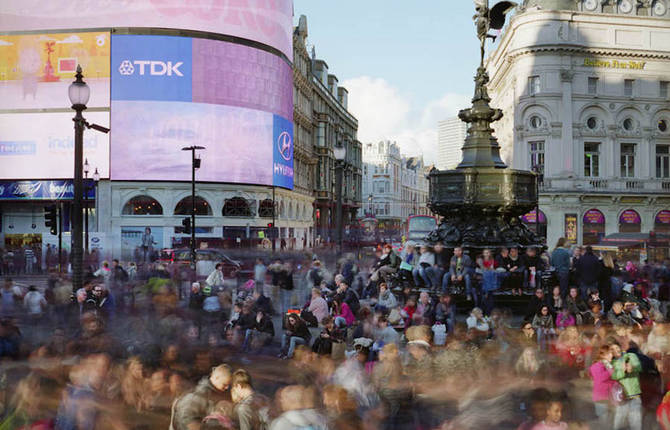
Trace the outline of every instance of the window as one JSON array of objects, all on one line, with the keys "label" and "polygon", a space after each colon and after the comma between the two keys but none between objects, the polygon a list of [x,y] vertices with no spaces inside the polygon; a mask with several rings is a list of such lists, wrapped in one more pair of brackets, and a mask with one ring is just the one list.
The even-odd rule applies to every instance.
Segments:
[{"label": "window", "polygon": [[530,125],[532,129],[539,129],[542,125],[542,120],[539,116],[535,115],[530,117]]},{"label": "window", "polygon": [[[195,214],[198,216],[212,216],[212,211],[211,207],[207,201],[201,197],[197,196],[195,198]],[[176,206],[174,211],[174,215],[190,215],[192,210],[191,195],[182,199]]]},{"label": "window", "polygon": [[597,94],[597,90],[598,78],[594,77],[589,77],[588,80],[588,94],[593,95]]},{"label": "window", "polygon": [[538,76],[533,76],[529,77],[529,94],[532,95],[538,94],[540,91],[540,77]]},{"label": "window", "polygon": [[634,123],[632,119],[630,118],[626,118],[623,122],[623,127],[625,130],[630,131],[634,128]]},{"label": "window", "polygon": [[592,116],[588,118],[586,123],[588,128],[592,130],[594,130],[596,129],[598,124],[597,119],[597,118]]},{"label": "window", "polygon": [[621,178],[631,178],[635,176],[634,170],[635,156],[635,144],[622,143],[621,146],[621,154],[620,158],[621,162]]},{"label": "window", "polygon": [[134,197],[125,204],[122,210],[122,215],[163,215],[163,209],[159,202],[150,196],[143,195]]},{"label": "window", "polygon": [[529,142],[530,158],[530,164],[531,170],[539,174],[544,175],[544,141],[537,141],[535,142]]},{"label": "window", "polygon": [[669,82],[667,81],[660,81],[659,86],[659,96],[662,98],[668,98],[668,86]]},{"label": "window", "polygon": [[662,179],[670,178],[670,146],[666,145],[656,145],[656,174],[657,178],[664,178]]},{"label": "window", "polygon": [[266,199],[261,201],[260,200],[259,207],[259,212],[258,210],[259,217],[268,218],[272,218],[273,216],[273,207],[274,209],[273,201],[270,199]]},{"label": "window", "polygon": [[319,122],[317,129],[317,146],[321,147],[325,147],[326,145],[326,124],[322,122]]},{"label": "window", "polygon": [[222,216],[237,216],[248,217],[252,216],[252,209],[249,202],[245,199],[241,197],[233,197],[233,198],[225,200],[224,206],[222,212]]},{"label": "window", "polygon": [[584,143],[584,177],[599,177],[599,143]]},{"label": "window", "polygon": [[624,96],[628,96],[632,97],[633,95],[633,88],[634,80],[630,79],[625,79],[624,82]]}]

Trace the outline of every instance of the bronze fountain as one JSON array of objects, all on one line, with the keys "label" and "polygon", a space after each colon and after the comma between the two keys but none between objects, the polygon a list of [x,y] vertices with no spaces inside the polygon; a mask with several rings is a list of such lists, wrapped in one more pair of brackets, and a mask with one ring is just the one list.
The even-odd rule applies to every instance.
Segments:
[{"label": "bronze fountain", "polygon": [[535,208],[538,200],[537,189],[537,175],[532,172],[508,168],[500,157],[500,147],[491,127],[492,123],[501,119],[503,115],[501,109],[491,108],[487,88],[489,80],[484,63],[486,39],[496,37],[488,34],[490,29],[502,29],[506,15],[517,4],[503,0],[489,9],[487,0],[475,0],[476,13],[474,17],[481,46],[481,57],[475,80],[475,89],[471,107],[460,111],[458,117],[469,125],[462,150],[463,160],[454,170],[432,170],[429,175],[430,193],[429,209],[443,217],[437,228],[426,237],[427,242],[434,244],[440,242],[447,248],[461,246],[472,253],[480,251],[484,248],[542,246],[541,239],[521,222],[520,217]]}]

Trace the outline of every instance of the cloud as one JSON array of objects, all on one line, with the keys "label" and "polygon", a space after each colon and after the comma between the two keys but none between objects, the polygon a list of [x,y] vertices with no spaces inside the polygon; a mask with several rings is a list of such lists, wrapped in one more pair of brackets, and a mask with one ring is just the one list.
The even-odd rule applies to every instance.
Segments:
[{"label": "cloud", "polygon": [[12,46],[13,44],[13,43],[0,39],[0,46]]},{"label": "cloud", "polygon": [[75,35],[71,35],[66,38],[62,40],[56,42],[56,43],[61,44],[66,44],[83,43],[83,41],[79,36]]},{"label": "cloud", "polygon": [[42,35],[36,40],[41,41],[57,41],[57,39],[44,35]]},{"label": "cloud", "polygon": [[458,110],[469,106],[471,96],[466,94],[455,94],[447,93],[423,106],[414,106],[411,98],[403,94],[384,79],[365,76],[345,80],[342,84],[349,92],[349,109],[359,121],[358,138],[363,143],[374,142],[386,139],[396,141],[404,155],[423,155],[425,163],[436,163],[437,149],[437,121],[457,115]]}]

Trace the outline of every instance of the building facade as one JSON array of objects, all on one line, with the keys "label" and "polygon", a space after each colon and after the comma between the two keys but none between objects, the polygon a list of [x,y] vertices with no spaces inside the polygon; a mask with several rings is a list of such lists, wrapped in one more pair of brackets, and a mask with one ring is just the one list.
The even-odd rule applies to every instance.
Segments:
[{"label": "building facade", "polygon": [[438,122],[438,137],[437,158],[436,167],[441,170],[446,170],[453,169],[459,164],[462,159],[461,149],[464,143],[467,131],[467,124],[456,116]]},{"label": "building facade", "polygon": [[540,219],[531,214],[525,220],[532,225],[536,220],[547,227],[547,244],[552,247],[559,237],[565,236],[575,243],[592,244],[600,242],[603,236],[619,232],[667,231],[670,220],[670,101],[668,87],[670,78],[670,17],[665,0],[638,2],[624,0],[617,2],[533,0],[526,2],[513,17],[487,62],[490,77],[489,92],[492,98],[491,105],[503,110],[504,118],[494,124],[504,161],[511,167],[536,171],[540,176]]},{"label": "building facade", "polygon": [[[283,3],[276,5],[286,12],[287,34],[294,39],[278,48],[260,43],[238,43],[237,38],[213,33],[206,40],[198,33],[178,29],[179,22],[171,23],[174,29],[157,31],[158,37],[147,30],[130,28],[119,32],[135,40],[173,44],[191,35],[192,46],[209,46],[220,50],[227,49],[237,68],[228,81],[250,75],[227,92],[198,93],[200,97],[240,97],[232,106],[249,106],[263,113],[262,103],[281,105],[282,125],[287,127],[293,119],[293,141],[278,151],[289,150],[286,158],[292,160],[293,188],[253,184],[253,173],[239,172],[239,179],[231,182],[202,179],[202,169],[196,172],[196,236],[198,242],[207,242],[210,246],[231,248],[266,245],[272,222],[278,233],[277,247],[296,249],[313,246],[319,240],[333,239],[334,213],[336,192],[333,149],[337,141],[348,147],[344,168],[344,196],[345,220],[355,217],[361,198],[361,147],[356,138],[357,121],[347,110],[347,90],[337,86],[337,78],[328,72],[325,62],[316,60],[306,50],[307,22],[302,16],[297,27],[291,25],[290,8]],[[120,164],[109,158],[110,139],[103,141],[91,130],[85,134],[85,156],[90,158],[89,179],[98,168],[101,174],[97,184],[90,180],[88,227],[90,249],[96,249],[106,258],[134,259],[143,230],[150,227],[154,238],[154,250],[188,245],[189,235],[185,234],[182,221],[191,214],[191,184],[185,180],[117,180],[108,172]],[[32,176],[0,175],[0,249],[29,246],[46,254],[47,245],[56,245],[58,241],[44,224],[44,205],[51,203],[62,203],[64,208],[64,228],[63,247],[67,252],[70,241],[67,212],[72,195],[71,168],[52,178],[38,173]],[[27,110],[34,115],[62,115],[64,127],[61,152],[72,151],[72,114],[63,114],[60,105],[53,109]],[[126,66],[111,61],[107,50],[107,65],[90,64],[126,76],[149,79],[154,69]],[[85,112],[87,119],[106,125],[110,124],[109,84],[107,82],[105,104]],[[8,106],[10,116],[6,115],[0,120],[0,136],[6,138],[15,118],[26,116],[20,106]],[[73,31],[44,29],[42,33],[69,41],[88,40],[86,30]],[[195,136],[199,129],[187,130],[189,121],[174,119],[166,138],[186,138],[187,132]],[[276,119],[238,128],[244,133],[277,133]],[[204,167],[223,152],[216,147],[222,139],[213,139],[199,155]],[[111,35],[97,31],[90,50],[100,52]],[[41,49],[46,37],[9,33],[6,37],[25,37]],[[90,150],[97,136],[98,146],[106,148],[106,157],[92,158]],[[61,57],[66,56],[61,44],[50,59],[64,66]],[[245,98],[244,89],[248,87],[268,92],[263,99],[255,93]],[[247,122],[266,114],[246,114],[236,117]],[[279,73],[265,68],[276,67],[281,70],[281,85],[261,80],[279,79]],[[269,165],[264,175],[272,178],[277,174],[277,166]],[[177,149],[176,153],[187,161],[190,180],[190,157]],[[171,70],[175,79],[185,71],[173,65]],[[293,98],[285,89],[284,81],[293,83]],[[9,166],[10,158],[1,157],[0,168]],[[244,64],[260,59],[256,66],[245,69]],[[233,169],[219,165],[220,172],[237,169],[233,164]],[[61,81],[71,80],[72,73],[60,77]],[[67,85],[62,93],[63,103],[67,100]],[[193,55],[199,55],[208,49],[198,48]],[[289,58],[286,49],[293,49],[293,61]],[[273,152],[276,141],[266,150]],[[18,76],[16,83],[27,82]],[[250,154],[257,148],[247,148]],[[9,83],[2,88],[13,88]]]},{"label": "building facade", "polygon": [[337,223],[335,218],[337,194],[335,177],[337,167],[333,149],[340,144],[346,148],[346,156],[343,162],[343,180],[342,184],[343,212],[342,226],[345,226],[355,220],[361,203],[362,165],[362,145],[357,139],[358,121],[348,110],[348,92],[346,88],[339,86],[337,77],[330,73],[326,61],[317,58],[313,47],[309,58],[307,48],[307,18],[303,15],[294,31],[294,49],[296,61],[300,57],[301,89],[296,93],[299,98],[295,105],[304,105],[303,112],[311,111],[304,119],[306,124],[311,121],[309,134],[305,125],[304,139],[311,137],[312,146],[310,159],[313,176],[314,220],[315,240],[321,243],[326,243],[335,241]]},{"label": "building facade", "polygon": [[367,199],[365,205],[365,215],[378,219],[382,239],[389,240],[398,240],[403,234],[407,218],[411,215],[431,215],[427,207],[428,191],[427,169],[421,157],[406,157],[401,154],[398,146],[395,142],[387,141],[382,141],[375,143],[366,143],[363,147],[363,198]]}]

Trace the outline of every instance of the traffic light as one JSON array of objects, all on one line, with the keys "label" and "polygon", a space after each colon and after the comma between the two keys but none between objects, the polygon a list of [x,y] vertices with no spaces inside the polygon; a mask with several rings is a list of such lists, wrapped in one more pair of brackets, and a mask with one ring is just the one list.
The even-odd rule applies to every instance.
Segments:
[{"label": "traffic light", "polygon": [[183,231],[184,234],[191,234],[191,219],[189,216],[188,218],[184,218],[182,221]]},{"label": "traffic light", "polygon": [[49,228],[52,235],[58,235],[58,221],[57,206],[55,205],[44,206],[45,226]]},{"label": "traffic light", "polygon": [[268,229],[269,228],[273,228],[274,226],[272,222],[271,222],[267,224]]}]

